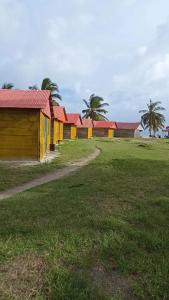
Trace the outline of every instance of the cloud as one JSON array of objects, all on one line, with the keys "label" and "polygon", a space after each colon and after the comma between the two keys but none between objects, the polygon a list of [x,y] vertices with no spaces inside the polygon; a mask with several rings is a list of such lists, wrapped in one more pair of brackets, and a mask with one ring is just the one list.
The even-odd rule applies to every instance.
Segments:
[{"label": "cloud", "polygon": [[111,1],[83,0],[73,0],[67,1],[51,0],[47,1],[43,0],[36,1],[30,0],[0,0],[0,32],[1,36],[0,51],[0,82],[9,81],[14,83],[16,87],[25,88],[34,83],[40,85],[42,78],[48,76],[59,84],[63,97],[63,102],[70,111],[81,111],[83,106],[82,99],[87,98],[93,93],[103,96],[110,104],[109,117],[118,120],[134,121],[140,118],[138,113],[139,109],[144,108],[149,97],[159,100],[163,100],[163,105],[168,106],[169,81],[169,25],[168,12],[169,4],[167,0],[156,1],[138,0]]}]

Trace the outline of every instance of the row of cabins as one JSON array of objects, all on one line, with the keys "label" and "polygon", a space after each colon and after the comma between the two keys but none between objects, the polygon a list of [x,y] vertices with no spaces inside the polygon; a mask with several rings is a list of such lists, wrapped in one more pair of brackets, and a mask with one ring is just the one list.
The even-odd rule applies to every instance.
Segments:
[{"label": "row of cabins", "polygon": [[[89,119],[82,119],[79,114],[72,114],[66,113],[65,108],[61,106],[52,106],[51,92],[46,90],[27,90],[0,90],[0,160],[16,160],[20,159],[43,160],[47,152],[55,149],[55,145],[63,141],[63,139],[90,138],[94,136],[101,137],[107,137],[120,136],[120,128],[118,123],[107,121],[93,121]],[[139,123],[138,122],[136,127],[136,123],[130,132],[130,136],[134,136],[135,132],[134,128],[138,127]],[[125,128],[121,132],[125,137],[127,128]]]}]

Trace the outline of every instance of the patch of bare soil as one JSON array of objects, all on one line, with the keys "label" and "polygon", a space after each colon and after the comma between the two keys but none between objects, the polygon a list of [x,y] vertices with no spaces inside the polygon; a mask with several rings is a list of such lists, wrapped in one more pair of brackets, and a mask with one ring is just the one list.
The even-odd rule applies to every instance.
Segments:
[{"label": "patch of bare soil", "polygon": [[100,289],[104,291],[105,295],[109,296],[110,297],[118,297],[119,299],[128,300],[135,300],[134,296],[132,296],[131,287],[131,280],[125,277],[121,274],[114,268],[111,272],[106,270],[103,265],[98,264],[92,269],[91,274],[92,279],[95,286]]},{"label": "patch of bare soil", "polygon": [[34,299],[37,296],[42,294],[42,290],[44,286],[44,282],[43,277],[44,269],[45,267],[41,257],[34,254],[30,254],[25,256],[19,256],[9,263],[4,265],[0,267],[0,299],[5,300],[5,299],[22,300]]}]

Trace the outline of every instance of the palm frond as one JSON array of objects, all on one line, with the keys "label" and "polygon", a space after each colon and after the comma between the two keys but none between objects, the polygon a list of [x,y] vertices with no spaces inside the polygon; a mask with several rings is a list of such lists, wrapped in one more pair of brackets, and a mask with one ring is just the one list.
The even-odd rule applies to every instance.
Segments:
[{"label": "palm frond", "polygon": [[2,85],[2,89],[11,89],[15,86],[11,83],[5,83]]},{"label": "palm frond", "polygon": [[38,86],[36,85],[31,86],[27,87],[31,90],[38,90]]},{"label": "palm frond", "polygon": [[83,101],[88,108],[90,108],[90,106],[86,100],[84,98]]}]

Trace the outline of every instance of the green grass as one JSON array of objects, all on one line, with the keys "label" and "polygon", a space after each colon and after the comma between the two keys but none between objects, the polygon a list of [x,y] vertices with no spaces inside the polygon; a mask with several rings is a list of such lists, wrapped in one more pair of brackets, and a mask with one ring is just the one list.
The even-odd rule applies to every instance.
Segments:
[{"label": "green grass", "polygon": [[0,163],[0,191],[2,191],[15,186],[26,182],[42,175],[57,168],[64,167],[67,163],[81,158],[88,155],[93,151],[94,151],[95,147],[94,143],[90,140],[86,141],[82,140],[77,141],[66,141],[62,144],[58,146],[57,152],[59,156],[51,162],[44,163],[38,165],[21,167],[21,166],[15,167],[12,163],[8,164]]},{"label": "green grass", "polygon": [[[42,260],[43,272],[39,271],[42,277],[42,287],[35,286],[35,299],[84,300],[91,299],[101,300],[124,299],[168,299],[169,291],[169,186],[168,182],[169,174],[169,141],[119,140],[104,140],[91,141],[90,148],[98,146],[102,151],[99,157],[89,165],[85,167],[72,176],[42,186],[0,202],[0,232],[1,236],[0,247],[0,280],[3,284],[0,288],[3,299],[25,299],[30,292],[30,276],[37,276],[36,263],[32,267],[27,268],[21,279],[11,280],[12,275],[20,264],[24,268],[27,257],[36,261],[36,257]],[[77,143],[73,145],[65,145],[75,150],[82,146]],[[88,142],[83,141],[84,155],[89,146]],[[5,282],[4,277],[8,278],[9,286]],[[78,158],[75,153],[71,159]],[[17,283],[21,289],[16,289]]]}]

